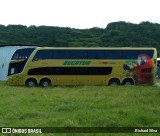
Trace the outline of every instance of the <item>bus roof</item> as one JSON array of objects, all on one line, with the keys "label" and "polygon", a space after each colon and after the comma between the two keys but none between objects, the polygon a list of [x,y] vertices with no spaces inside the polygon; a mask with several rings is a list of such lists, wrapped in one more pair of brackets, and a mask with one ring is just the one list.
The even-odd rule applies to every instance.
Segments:
[{"label": "bus roof", "polygon": [[112,50],[110,49],[115,50],[156,50],[156,48],[148,47],[150,48],[144,47],[37,47],[36,49],[40,50],[43,49],[41,50],[46,49],[47,51],[47,49],[51,50],[50,49],[52,50],[53,49],[68,50],[73,50],[71,49],[76,50],[80,50],[78,49],[87,50],[98,50],[96,49],[101,50]]}]

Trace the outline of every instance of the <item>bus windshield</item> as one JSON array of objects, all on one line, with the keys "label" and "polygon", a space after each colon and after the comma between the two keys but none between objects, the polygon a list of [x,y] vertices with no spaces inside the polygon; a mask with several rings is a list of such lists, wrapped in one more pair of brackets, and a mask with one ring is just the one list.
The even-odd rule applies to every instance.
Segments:
[{"label": "bus windshield", "polygon": [[17,74],[22,72],[27,61],[31,54],[35,48],[28,48],[24,49],[19,49],[16,51],[15,52],[12,57],[11,60],[10,65],[9,63],[8,76],[11,75]]},{"label": "bus windshield", "polygon": [[16,51],[13,55],[11,59],[12,60],[24,59],[28,59],[31,54],[35,48],[26,48],[24,49],[20,49],[16,50]]}]

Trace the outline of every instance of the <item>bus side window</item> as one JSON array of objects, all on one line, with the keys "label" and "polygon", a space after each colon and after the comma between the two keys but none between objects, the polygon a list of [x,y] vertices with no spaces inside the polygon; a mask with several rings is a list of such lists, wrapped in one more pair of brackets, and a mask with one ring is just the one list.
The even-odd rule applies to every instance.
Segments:
[{"label": "bus side window", "polygon": [[32,61],[38,61],[42,59],[41,56],[41,51],[39,51],[41,50],[37,51]]},{"label": "bus side window", "polygon": [[41,60],[52,59],[52,51],[50,50],[38,50],[33,59],[33,61],[37,61]]},{"label": "bus side window", "polygon": [[85,50],[70,50],[69,53],[69,59],[87,59],[87,51]]},{"label": "bus side window", "polygon": [[88,50],[88,59],[105,59],[105,51],[101,50]]},{"label": "bus side window", "polygon": [[121,59],[121,50],[106,50],[105,53],[105,59]]}]

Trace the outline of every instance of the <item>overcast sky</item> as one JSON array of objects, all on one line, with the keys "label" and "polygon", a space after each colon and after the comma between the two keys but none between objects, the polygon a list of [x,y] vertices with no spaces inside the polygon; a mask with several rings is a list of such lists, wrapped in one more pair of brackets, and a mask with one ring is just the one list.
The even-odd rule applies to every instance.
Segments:
[{"label": "overcast sky", "polygon": [[138,23],[144,21],[149,21],[155,23],[160,23],[160,0],[0,0],[0,24],[4,25],[13,24],[19,24],[28,26],[33,25],[40,26],[40,25],[65,27],[78,28],[82,29],[85,28],[89,28],[96,27],[105,28],[109,22],[124,21],[134,23]]}]

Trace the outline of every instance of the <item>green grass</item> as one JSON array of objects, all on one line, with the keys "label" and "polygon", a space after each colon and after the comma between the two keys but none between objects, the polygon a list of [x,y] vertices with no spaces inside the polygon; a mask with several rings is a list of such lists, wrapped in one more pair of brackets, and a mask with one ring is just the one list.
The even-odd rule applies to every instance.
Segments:
[{"label": "green grass", "polygon": [[156,86],[131,86],[133,87],[115,86],[110,87],[108,86],[90,86],[68,87],[57,87],[39,88],[41,87],[33,88],[21,87],[7,86],[4,82],[0,82],[0,127],[58,127],[122,127],[156,127],[160,126],[160,104],[159,100],[160,96],[160,88]]}]

